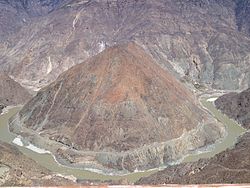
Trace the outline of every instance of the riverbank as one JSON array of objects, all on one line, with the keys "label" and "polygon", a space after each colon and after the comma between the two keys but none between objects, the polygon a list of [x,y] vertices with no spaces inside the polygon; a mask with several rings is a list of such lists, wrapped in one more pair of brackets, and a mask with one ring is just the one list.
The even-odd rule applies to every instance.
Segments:
[{"label": "riverbank", "polygon": [[[38,162],[43,164],[45,164],[45,167],[55,172],[65,172],[61,174],[68,175],[73,175],[79,179],[89,179],[102,181],[106,181],[111,179],[114,180],[118,180],[122,178],[127,179],[131,182],[134,182],[144,176],[144,177],[154,173],[166,167],[167,166],[163,166],[159,168],[147,171],[139,172],[135,172],[128,175],[122,176],[109,176],[100,174],[100,171],[97,172],[99,173],[89,172],[94,169],[83,170],[69,167],[65,167],[56,161],[54,156],[48,153],[44,154],[40,154],[38,153],[34,154],[35,152],[30,150],[31,148],[26,148],[22,146],[18,147],[27,154],[27,150],[29,150],[28,155],[33,156],[34,160],[42,160]],[[202,153],[206,155],[207,155],[207,151],[208,147],[205,147],[198,151],[198,154],[194,152],[189,156],[194,156],[194,155],[199,158]],[[181,160],[171,164],[174,165],[178,164],[182,162],[186,162],[185,160]],[[15,136],[11,141],[11,142],[17,138]],[[34,147],[42,149],[40,147],[36,145],[37,146]],[[19,139],[18,141],[19,145],[21,143]]]},{"label": "riverbank", "polygon": [[73,177],[60,175],[48,170],[40,165],[38,163],[22,153],[16,146],[9,144],[0,141],[0,186],[6,187],[10,187],[15,186],[21,187],[26,186],[24,187],[37,186],[54,186],[65,185],[63,186],[72,185],[76,185],[76,181]]},{"label": "riverbank", "polygon": [[191,185],[204,184],[231,184],[229,185],[236,184],[249,183],[250,177],[250,154],[250,132],[248,131],[238,138],[238,140],[234,147],[225,150],[210,158],[205,159],[201,159],[195,162],[183,163],[175,166],[169,167],[150,176],[145,178],[142,178],[134,184],[138,185],[161,185],[166,183],[169,184],[187,184]]},{"label": "riverbank", "polygon": [[[25,134],[25,139],[37,147],[42,148],[51,152],[56,160],[60,164],[74,169],[89,170],[110,176],[111,179],[115,176],[121,177],[125,177],[131,179],[140,175],[149,174],[153,173],[158,170],[166,167],[166,166],[178,164],[182,161],[183,157],[189,154],[190,152],[211,144],[217,140],[224,136],[225,131],[223,125],[219,126],[213,121],[206,123],[208,124],[203,123],[195,129],[188,132],[184,132],[182,136],[178,138],[162,143],[154,143],[150,145],[131,151],[125,153],[97,152],[92,152],[78,151],[68,147],[62,144],[43,137],[39,134],[35,132],[20,125],[22,124],[18,116],[17,116],[12,119],[13,125],[10,126],[12,132],[19,134]],[[146,152],[153,149],[159,152],[160,157],[162,155],[163,151],[167,147],[172,148],[169,154],[169,161],[164,163],[159,164],[157,168],[156,167],[147,169],[136,169],[132,172],[119,169],[108,169],[100,164],[97,159],[101,160],[106,158],[110,160],[115,156],[120,156],[121,159],[128,155],[133,155],[133,151],[136,154]],[[215,129],[217,131],[211,131],[211,129]]]},{"label": "riverbank", "polygon": [[[187,163],[182,163],[173,167],[169,167],[150,176],[146,178],[142,178],[134,184],[139,185],[156,185],[168,183],[169,184],[197,184],[226,183],[231,185],[237,183],[249,183],[250,177],[250,158],[249,154],[250,144],[250,131],[242,127],[249,127],[243,125],[239,125],[239,123],[225,115],[220,111],[215,108],[215,103],[214,99],[207,101],[211,101],[212,109],[210,105],[208,108],[213,114],[215,118],[219,121],[223,120],[223,121],[227,126],[228,133],[226,138],[224,140],[225,143],[230,143],[227,139],[234,131],[230,125],[239,129],[239,137],[235,136],[235,140],[231,140],[231,146],[227,144],[223,152],[218,152],[216,155],[206,159],[201,159],[195,162],[191,161],[187,161]],[[215,93],[219,96],[223,94],[220,93]],[[217,110],[213,113],[213,108]],[[207,94],[206,97],[210,96],[212,95]],[[238,105],[241,107],[241,104]]]},{"label": "riverbank", "polygon": [[[157,172],[155,171],[146,172],[140,173],[141,172],[131,174],[124,176],[112,176],[104,175],[99,173],[88,171],[92,169],[84,170],[75,168],[67,167],[57,162],[54,156],[53,155],[48,153],[40,154],[31,150],[30,149],[23,146],[19,146],[21,142],[20,142],[19,138],[18,141],[19,145],[15,145],[21,153],[22,152],[24,155],[28,156],[35,161],[40,165],[57,174],[60,174],[66,177],[70,176],[71,177],[75,177],[79,180],[83,180],[83,179],[87,180],[96,181],[109,181],[107,180],[117,181],[121,179],[125,179],[131,182],[129,183],[134,182],[143,176],[147,176],[151,174]],[[20,110],[20,107],[12,107],[14,108],[9,108],[9,109],[8,113],[2,114],[0,117],[0,140],[1,140],[7,143],[14,144],[12,143],[17,137],[18,136],[14,134],[10,132],[9,133],[8,125],[8,121],[10,117],[11,117]],[[24,145],[23,142],[22,140],[22,144]]]},{"label": "riverbank", "polygon": [[26,147],[26,148],[31,150],[31,151],[41,154],[43,154],[50,153],[48,154],[52,153],[48,151],[37,147],[30,143],[29,143],[25,145],[22,140],[23,138],[20,136],[18,136],[11,142],[17,145],[22,147]]},{"label": "riverbank", "polygon": [[226,136],[221,139],[217,141],[213,144],[199,150],[197,150],[193,153],[192,157],[188,156],[181,162],[194,162],[200,160],[198,159],[206,158],[210,158],[221,152],[225,151],[226,149],[231,148],[237,143],[239,137],[243,135],[247,130],[240,125],[235,120],[231,119],[215,108],[214,101],[218,98],[219,94],[216,95],[208,95],[210,96],[205,95],[205,96],[200,98],[200,102],[205,110],[206,110],[213,115],[213,116],[218,122],[222,122],[225,126],[226,130]]}]

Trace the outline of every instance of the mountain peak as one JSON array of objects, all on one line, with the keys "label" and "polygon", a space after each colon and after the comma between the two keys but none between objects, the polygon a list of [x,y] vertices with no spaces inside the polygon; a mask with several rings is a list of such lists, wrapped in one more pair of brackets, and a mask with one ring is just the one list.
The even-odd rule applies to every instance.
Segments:
[{"label": "mountain peak", "polygon": [[[142,169],[155,166],[165,160],[171,160],[173,153],[169,152],[164,153],[164,147],[172,142],[180,142],[174,146],[182,148],[174,148],[179,156],[183,152],[187,152],[188,149],[202,145],[208,140],[216,138],[220,133],[216,136],[205,133],[198,135],[205,138],[193,142],[192,139],[197,137],[187,138],[188,142],[181,139],[187,132],[192,131],[190,135],[206,131],[202,125],[201,127],[201,122],[206,122],[208,117],[198,106],[193,95],[183,84],[178,81],[168,72],[164,70],[154,62],[152,58],[140,47],[134,42],[107,48],[102,52],[80,64],[74,66],[59,76],[57,80],[48,86],[39,91],[36,97],[27,103],[17,116],[18,122],[29,129],[39,133],[42,138],[55,142],[54,147],[59,143],[66,147],[73,152],[81,153],[90,156],[83,160],[91,159],[102,164],[104,168],[124,168],[128,170],[135,170],[137,167]],[[56,148],[56,155],[63,159],[65,151],[61,148]],[[117,165],[111,164],[102,161],[102,157],[112,158]],[[138,158],[136,151],[140,151],[145,158],[130,160],[132,158]],[[150,161],[151,155],[155,157],[154,162]],[[78,159],[74,158],[72,163],[77,163]],[[126,158],[125,163],[120,157]],[[135,164],[138,159],[141,163]],[[170,155],[163,158],[164,155]]]}]

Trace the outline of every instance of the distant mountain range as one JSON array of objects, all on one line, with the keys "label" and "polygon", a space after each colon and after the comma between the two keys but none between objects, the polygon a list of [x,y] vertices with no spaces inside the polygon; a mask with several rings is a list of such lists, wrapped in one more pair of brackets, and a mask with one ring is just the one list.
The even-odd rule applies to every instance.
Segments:
[{"label": "distant mountain range", "polygon": [[167,69],[184,81],[197,87],[204,86],[220,89],[246,89],[249,85],[250,76],[249,65],[249,0],[221,0],[217,1],[213,0],[194,1],[186,0],[161,0],[123,1],[119,0],[59,1],[10,1],[1,1],[0,36],[1,34],[0,68],[9,74],[25,87],[32,88],[36,90],[52,82],[61,73],[76,64],[80,63],[96,54],[106,47],[131,41],[135,41],[145,49],[163,68]]}]

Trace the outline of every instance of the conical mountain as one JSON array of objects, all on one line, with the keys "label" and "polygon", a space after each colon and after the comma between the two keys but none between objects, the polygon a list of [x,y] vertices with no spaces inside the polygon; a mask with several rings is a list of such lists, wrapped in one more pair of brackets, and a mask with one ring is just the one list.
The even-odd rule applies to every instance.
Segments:
[{"label": "conical mountain", "polygon": [[46,148],[55,152],[57,157],[62,160],[66,158],[71,164],[102,169],[110,169],[129,170],[153,168],[165,163],[176,160],[189,150],[200,147],[212,142],[222,134],[214,124],[208,128],[204,122],[209,122],[209,116],[198,107],[198,103],[191,92],[181,83],[175,79],[172,75],[155,63],[145,52],[142,48],[133,43],[108,48],[83,63],[76,65],[64,73],[54,82],[40,91],[20,112],[17,116],[18,122],[30,131],[30,137],[34,138],[35,133],[37,138],[31,140],[36,144],[41,144],[41,139],[48,144],[42,144],[44,148],[52,141],[62,144],[54,149]]}]

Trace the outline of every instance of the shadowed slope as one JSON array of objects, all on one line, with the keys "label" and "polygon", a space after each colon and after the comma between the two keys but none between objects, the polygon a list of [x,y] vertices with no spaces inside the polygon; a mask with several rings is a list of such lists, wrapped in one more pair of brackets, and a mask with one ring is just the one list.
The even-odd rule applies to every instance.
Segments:
[{"label": "shadowed slope", "polygon": [[8,74],[2,73],[0,71],[0,104],[7,105],[12,105],[23,104],[28,101],[32,97],[31,94],[18,83],[16,82],[7,75]]},{"label": "shadowed slope", "polygon": [[216,107],[222,111],[224,113],[230,117],[234,119],[244,126],[245,128],[249,129],[250,127],[250,88],[240,93],[230,93],[222,96],[218,98],[215,102]]}]

